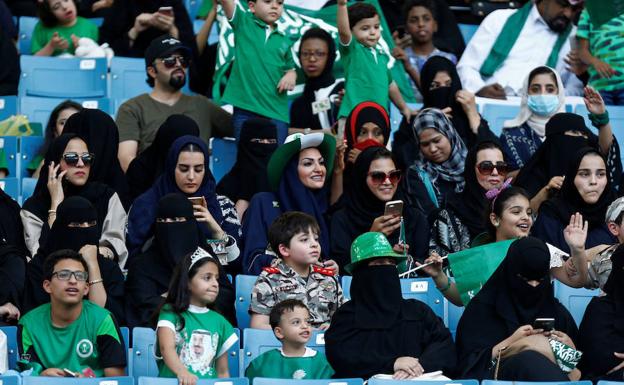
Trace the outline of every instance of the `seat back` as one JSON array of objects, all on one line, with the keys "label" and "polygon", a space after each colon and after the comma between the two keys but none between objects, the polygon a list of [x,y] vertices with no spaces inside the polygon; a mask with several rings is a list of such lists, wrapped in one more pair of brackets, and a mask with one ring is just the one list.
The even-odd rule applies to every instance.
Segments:
[{"label": "seat back", "polygon": [[232,169],[236,161],[237,153],[237,146],[236,141],[232,138],[211,138],[210,141],[211,154],[209,166],[217,182]]},{"label": "seat back", "polygon": [[583,288],[572,288],[564,284],[557,280],[554,281],[554,296],[569,310],[578,327],[582,319],[586,308],[592,298],[599,295],[600,291],[598,290],[590,290]]},{"label": "seat back", "polygon": [[37,178],[22,178],[21,183],[21,194],[22,202],[24,202],[33,195],[37,182]]},{"label": "seat back", "polygon": [[[418,380],[418,385],[479,385],[479,380],[474,380],[466,379],[464,380],[453,380],[449,381],[429,380]],[[372,378],[368,381],[368,385],[405,385],[407,381],[401,380],[396,380],[376,379]]]},{"label": "seat back", "polygon": [[[217,379],[198,379],[196,384],[199,385],[249,385],[249,382],[247,378],[219,378]],[[179,383],[178,379],[174,378],[143,377],[138,377],[138,385],[178,385]]]},{"label": "seat back", "polygon": [[468,44],[478,29],[479,25],[465,24],[458,24],[461,33],[465,44]]},{"label": "seat back", "polygon": [[0,121],[4,120],[17,113],[17,96],[0,96]]},{"label": "seat back", "polygon": [[9,369],[16,369],[17,365],[18,356],[19,356],[17,336],[17,326],[4,326],[0,328],[0,329],[7,337],[7,348]]},{"label": "seat back", "polygon": [[18,35],[18,49],[21,55],[31,55],[31,45],[32,35],[35,27],[39,20],[37,17],[22,16],[19,18]]},{"label": "seat back", "polygon": [[19,195],[19,178],[5,178],[0,180],[0,189],[2,190],[12,198],[19,203],[20,202]]},{"label": "seat back", "polygon": [[[250,324],[250,319],[249,308],[251,300],[251,293],[257,279],[257,276],[245,275],[240,274],[235,277],[236,300],[235,305],[238,328],[243,329],[249,328]],[[243,334],[243,339],[245,338]]]},{"label": "seat back", "polygon": [[358,378],[344,379],[328,379],[306,380],[279,379],[271,378],[254,378],[253,385],[320,385],[363,385],[363,380]]},{"label": "seat back", "polygon": [[22,377],[22,385],[134,385],[134,379],[128,376],[118,377],[94,378],[84,378],[62,377],[29,376]]},{"label": "seat back", "polygon": [[[26,115],[29,121],[41,123],[43,126],[47,126],[51,112],[61,103],[68,99],[64,98],[55,98],[39,97],[26,96],[20,97],[19,104],[19,110],[20,114]],[[72,100],[79,104],[84,108],[88,108],[99,109],[109,114],[112,112],[110,99],[106,98],[72,98]]]},{"label": "seat back", "polygon": [[519,106],[491,104],[485,104],[483,107],[482,115],[484,119],[488,122],[491,130],[496,136],[500,136],[502,132],[504,121],[514,119],[518,114],[520,110]]},{"label": "seat back", "polygon": [[[609,105],[607,109],[609,113],[609,118],[611,125],[613,134],[616,138],[620,146],[624,145],[624,134],[623,130],[624,124],[624,106],[613,106]],[[585,120],[587,127],[597,134],[597,130],[592,124],[588,116],[588,111],[585,105],[581,104],[576,106],[574,113],[582,116]]]},{"label": "seat back", "polygon": [[36,158],[45,140],[43,136],[24,136],[20,138],[20,159],[19,174],[20,178],[29,178],[30,174],[27,168],[32,161]]},{"label": "seat back", "polygon": [[[0,149],[4,153],[5,159],[7,163],[7,168],[9,173],[8,177],[18,177],[17,172],[18,145],[18,137],[14,136],[0,136]],[[0,159],[0,166],[2,163],[4,159]]]},{"label": "seat back", "polygon": [[505,381],[487,380],[483,380],[480,385],[592,385],[592,381],[567,381],[539,382],[517,381]]}]

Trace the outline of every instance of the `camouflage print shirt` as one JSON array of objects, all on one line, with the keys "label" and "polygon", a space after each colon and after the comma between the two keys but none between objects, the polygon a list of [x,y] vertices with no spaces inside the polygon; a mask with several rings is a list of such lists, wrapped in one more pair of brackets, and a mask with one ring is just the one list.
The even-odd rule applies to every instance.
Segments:
[{"label": "camouflage print shirt", "polygon": [[272,267],[266,267],[259,276],[252,291],[251,298],[250,311],[259,314],[268,315],[275,304],[287,299],[299,299],[307,305],[310,311],[313,327],[317,327],[330,322],[331,318],[337,309],[344,301],[342,290],[333,270],[313,266],[312,271],[306,279],[298,274],[280,259],[273,260]]}]

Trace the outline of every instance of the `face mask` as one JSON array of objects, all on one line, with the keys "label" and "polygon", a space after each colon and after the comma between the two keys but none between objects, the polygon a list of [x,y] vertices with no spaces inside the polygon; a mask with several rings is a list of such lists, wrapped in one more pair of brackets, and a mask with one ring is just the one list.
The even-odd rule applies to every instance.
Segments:
[{"label": "face mask", "polygon": [[529,109],[534,113],[540,116],[549,116],[554,115],[557,110],[559,106],[559,99],[558,95],[553,95],[543,94],[541,95],[529,95],[527,104]]},{"label": "face mask", "polygon": [[357,150],[363,151],[368,148],[371,147],[383,147],[383,144],[379,143],[377,140],[369,138],[363,141],[354,144],[354,148],[359,149]]},{"label": "face mask", "polygon": [[453,100],[453,96],[451,93],[451,87],[446,86],[444,87],[439,87],[435,89],[429,91],[429,106],[434,108],[443,109],[450,106]]}]

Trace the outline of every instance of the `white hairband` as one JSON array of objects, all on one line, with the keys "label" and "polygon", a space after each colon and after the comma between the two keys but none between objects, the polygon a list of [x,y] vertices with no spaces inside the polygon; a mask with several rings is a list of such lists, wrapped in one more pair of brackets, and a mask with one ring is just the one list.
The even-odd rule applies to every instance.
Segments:
[{"label": "white hairband", "polygon": [[200,260],[206,258],[213,258],[209,253],[202,248],[198,247],[191,256],[191,262],[189,267],[189,271],[190,271],[195,263]]}]

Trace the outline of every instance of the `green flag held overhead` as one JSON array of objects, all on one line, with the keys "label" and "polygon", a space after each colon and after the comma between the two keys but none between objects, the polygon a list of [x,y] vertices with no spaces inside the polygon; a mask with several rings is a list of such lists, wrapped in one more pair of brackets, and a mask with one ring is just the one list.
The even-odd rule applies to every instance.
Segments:
[{"label": "green flag held overhead", "polygon": [[585,0],[585,7],[589,13],[591,22],[595,27],[599,27],[603,24],[618,16],[624,14],[624,0]]},{"label": "green flag held overhead", "polygon": [[505,257],[510,246],[515,240],[515,239],[497,242],[475,247],[447,255],[455,279],[455,283],[460,294],[463,304],[467,305],[469,302],[480,290],[497,268]]}]

